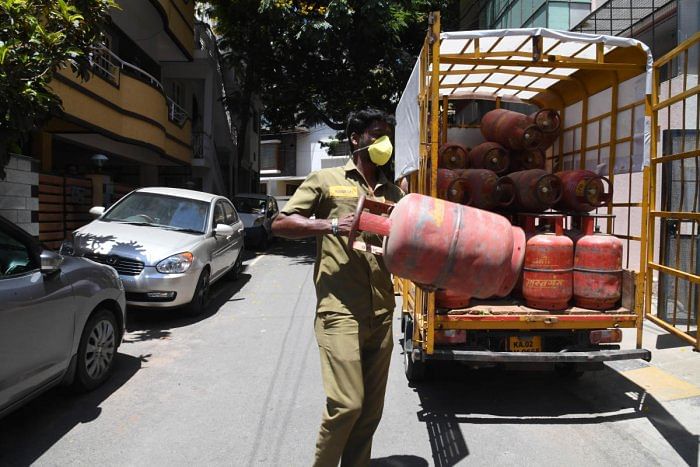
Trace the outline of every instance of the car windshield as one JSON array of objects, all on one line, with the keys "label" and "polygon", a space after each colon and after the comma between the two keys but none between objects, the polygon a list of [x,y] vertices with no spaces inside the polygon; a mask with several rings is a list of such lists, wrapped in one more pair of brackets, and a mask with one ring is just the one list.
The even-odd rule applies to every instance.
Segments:
[{"label": "car windshield", "polygon": [[236,209],[239,213],[258,214],[264,214],[266,209],[266,200],[264,199],[243,197],[236,197],[232,200]]},{"label": "car windshield", "polygon": [[208,202],[152,193],[136,192],[121,201],[112,209],[105,214],[101,220],[159,227],[193,232],[204,233],[206,229],[209,208],[210,204]]}]

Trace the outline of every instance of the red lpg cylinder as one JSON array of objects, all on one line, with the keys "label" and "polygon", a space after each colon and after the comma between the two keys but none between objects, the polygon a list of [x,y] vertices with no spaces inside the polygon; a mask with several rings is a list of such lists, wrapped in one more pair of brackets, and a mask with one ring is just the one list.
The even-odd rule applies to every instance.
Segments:
[{"label": "red lpg cylinder", "polygon": [[622,241],[615,236],[598,233],[582,236],[576,244],[573,277],[573,294],[576,306],[599,310],[606,310],[614,308],[621,298],[622,282]]},{"label": "red lpg cylinder", "polygon": [[560,200],[556,204],[556,208],[566,211],[583,212],[589,212],[608,203],[612,198],[612,189],[608,179],[591,171],[585,170],[570,170],[556,173],[562,183],[562,195]]},{"label": "red lpg cylinder", "polygon": [[480,209],[490,210],[500,208],[504,208],[512,204],[515,198],[515,189],[512,180],[505,178],[500,178],[492,171],[484,169],[468,169],[464,170],[456,171],[466,184],[467,195],[462,203]]},{"label": "red lpg cylinder", "polygon": [[462,203],[467,196],[467,189],[466,180],[460,177],[457,171],[446,169],[438,169],[437,174],[437,193],[439,198],[456,203]]},{"label": "red lpg cylinder", "polygon": [[526,115],[516,112],[503,109],[495,109],[488,112],[482,117],[481,124],[481,130],[482,134],[487,141],[497,142],[508,149],[517,150],[526,149],[530,149],[539,147],[544,137],[544,133],[534,122],[531,118]]},{"label": "red lpg cylinder", "polygon": [[439,167],[447,169],[463,169],[468,167],[467,161],[469,152],[468,148],[460,144],[448,142],[439,147],[438,155]]},{"label": "red lpg cylinder", "polygon": [[508,152],[504,147],[497,143],[490,142],[486,142],[476,146],[469,152],[468,159],[468,167],[474,169],[487,169],[499,174],[505,173],[508,170],[510,163]]},{"label": "red lpg cylinder", "polygon": [[438,289],[435,294],[436,302],[436,306],[440,308],[456,309],[468,307],[470,298],[469,294],[462,293],[452,290]]},{"label": "red lpg cylinder", "polygon": [[533,236],[527,240],[525,259],[523,270],[523,278],[522,293],[528,306],[535,308],[550,310],[561,310],[566,308],[573,293],[573,242],[566,236],[553,233],[542,233]]},{"label": "red lpg cylinder", "polygon": [[457,292],[476,298],[487,298],[500,294],[507,295],[514,286],[523,262],[525,250],[525,236],[522,229],[512,226],[505,217],[485,211],[418,194],[412,193],[393,206],[360,198],[349,240],[355,248],[354,240],[358,231],[366,231],[386,236],[383,246],[384,263],[392,274],[412,280],[416,283]]},{"label": "red lpg cylinder", "polygon": [[533,169],[511,173],[504,177],[510,179],[514,184],[516,193],[515,200],[508,209],[515,211],[528,212],[542,212],[552,207],[561,197],[561,192],[562,186],[559,178],[540,169]]},{"label": "red lpg cylinder", "polygon": [[543,133],[543,137],[539,145],[540,150],[549,148],[560,134],[561,132],[561,119],[558,113],[552,109],[543,109],[529,116]]},{"label": "red lpg cylinder", "polygon": [[546,155],[541,149],[535,148],[535,149],[516,151],[511,151],[510,156],[510,163],[509,172],[515,172],[523,170],[540,169],[544,169],[546,164]]}]

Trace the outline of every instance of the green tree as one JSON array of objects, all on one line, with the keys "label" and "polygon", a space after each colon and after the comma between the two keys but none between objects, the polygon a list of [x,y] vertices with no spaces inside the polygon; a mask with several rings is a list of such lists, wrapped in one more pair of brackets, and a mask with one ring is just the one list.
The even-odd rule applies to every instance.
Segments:
[{"label": "green tree", "polygon": [[9,159],[9,153],[21,151],[20,147],[32,130],[41,126],[53,112],[60,111],[61,100],[48,86],[55,71],[60,67],[70,67],[72,71],[86,81],[90,75],[90,52],[102,39],[102,27],[108,15],[108,10],[117,6],[114,0],[0,0],[0,180],[5,178],[4,167]]},{"label": "green tree", "polygon": [[324,122],[334,129],[342,130],[342,123],[350,110],[370,105],[393,112],[415,61],[426,33],[428,13],[441,8],[454,23],[458,20],[458,2],[447,0],[342,0],[320,1],[288,0],[212,0],[208,13],[215,19],[224,55],[239,77],[241,88],[229,101],[229,108],[247,121],[252,96],[258,95],[263,102],[265,119],[272,129],[288,128],[297,125]]}]

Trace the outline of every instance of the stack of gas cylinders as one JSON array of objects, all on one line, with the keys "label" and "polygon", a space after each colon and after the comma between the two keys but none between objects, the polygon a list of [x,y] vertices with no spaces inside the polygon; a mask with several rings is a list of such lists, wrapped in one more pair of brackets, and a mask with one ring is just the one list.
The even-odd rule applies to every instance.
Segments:
[{"label": "stack of gas cylinders", "polygon": [[[569,170],[551,173],[546,170],[546,152],[561,133],[561,118],[555,110],[547,109],[528,115],[504,109],[495,109],[483,115],[480,129],[485,142],[470,148],[456,142],[448,142],[440,147],[437,183],[438,197],[455,203],[501,214],[515,226],[521,227],[526,233],[525,256],[520,279],[512,294],[522,296],[529,307],[553,311],[567,309],[570,305],[597,310],[608,310],[616,307],[621,297],[622,267],[622,243],[616,237],[593,231],[596,217],[588,213],[608,203],[612,195],[610,184],[606,178],[587,170]],[[467,307],[473,295],[447,288],[436,292],[437,307],[450,309]],[[564,230],[568,219],[576,228]],[[475,271],[485,282],[490,279]]]}]

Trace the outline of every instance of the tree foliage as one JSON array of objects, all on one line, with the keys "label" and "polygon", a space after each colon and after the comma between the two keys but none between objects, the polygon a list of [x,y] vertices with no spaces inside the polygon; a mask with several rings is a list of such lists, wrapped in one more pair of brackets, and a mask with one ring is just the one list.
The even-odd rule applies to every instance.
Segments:
[{"label": "tree foliage", "polygon": [[217,32],[222,37],[221,45],[226,57],[239,76],[242,87],[229,103],[234,111],[245,112],[253,95],[259,95],[264,105],[264,117],[271,128],[276,129],[323,122],[336,129],[341,129],[348,111],[369,105],[393,112],[413,66],[428,28],[428,12],[439,9],[451,12],[447,17],[457,21],[458,2],[446,0],[342,0],[320,1],[288,0],[213,0],[209,13],[217,21]]},{"label": "tree foliage", "polygon": [[3,169],[8,153],[21,151],[19,146],[31,130],[41,125],[52,112],[60,108],[61,102],[48,85],[58,67],[67,66],[84,79],[89,77],[89,55],[92,48],[102,40],[102,27],[109,9],[117,6],[114,0],[0,0],[0,178],[5,178]]}]

